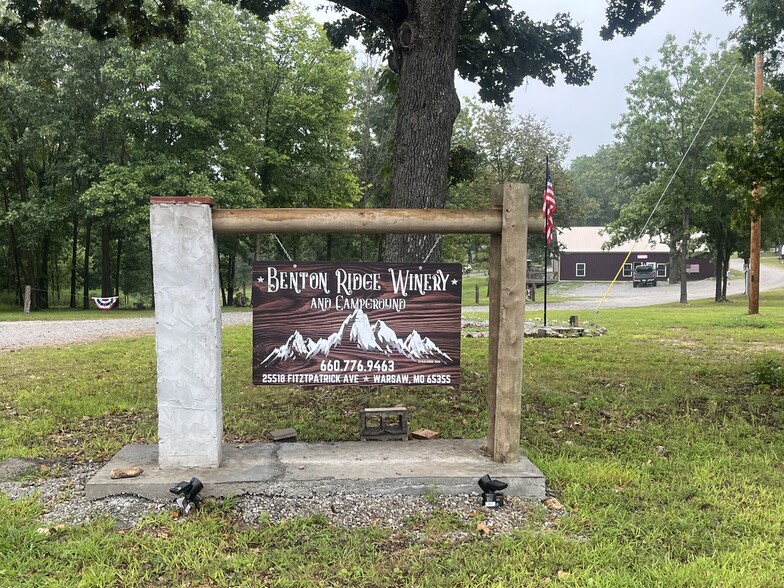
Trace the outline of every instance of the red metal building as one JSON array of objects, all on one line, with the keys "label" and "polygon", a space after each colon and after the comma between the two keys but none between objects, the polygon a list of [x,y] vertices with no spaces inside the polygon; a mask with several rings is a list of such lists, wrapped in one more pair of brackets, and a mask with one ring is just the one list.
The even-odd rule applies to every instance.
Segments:
[{"label": "red metal building", "polygon": [[[618,280],[631,281],[633,266],[652,263],[656,267],[657,277],[662,281],[670,278],[672,260],[669,247],[656,238],[644,238],[636,242],[627,242],[615,247],[605,248],[608,237],[603,227],[573,227],[558,230],[560,280],[597,281],[612,281],[618,273]],[[709,255],[690,258],[687,263],[687,275],[689,280],[699,280],[714,276],[714,265]]]}]

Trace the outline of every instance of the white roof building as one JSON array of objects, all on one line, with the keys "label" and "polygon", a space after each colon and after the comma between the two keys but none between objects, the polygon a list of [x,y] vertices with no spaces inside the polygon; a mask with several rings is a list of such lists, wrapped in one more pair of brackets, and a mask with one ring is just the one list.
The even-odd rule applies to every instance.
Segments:
[{"label": "white roof building", "polygon": [[636,252],[646,252],[667,253],[671,252],[669,246],[661,242],[656,238],[644,238],[637,241],[628,241],[605,250],[604,245],[609,239],[605,227],[599,227],[585,226],[559,229],[557,239],[562,251],[573,253],[582,252],[621,252],[626,253],[632,249]]}]

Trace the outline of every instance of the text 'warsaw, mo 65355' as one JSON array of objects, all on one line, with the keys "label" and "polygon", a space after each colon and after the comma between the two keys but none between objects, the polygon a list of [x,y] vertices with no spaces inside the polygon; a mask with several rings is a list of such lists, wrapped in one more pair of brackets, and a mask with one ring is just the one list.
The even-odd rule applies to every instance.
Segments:
[{"label": "text 'warsaw, mo 65355'", "polygon": [[457,264],[415,264],[288,262],[258,262],[253,264],[253,383],[259,385],[459,385],[460,341],[461,266]]}]

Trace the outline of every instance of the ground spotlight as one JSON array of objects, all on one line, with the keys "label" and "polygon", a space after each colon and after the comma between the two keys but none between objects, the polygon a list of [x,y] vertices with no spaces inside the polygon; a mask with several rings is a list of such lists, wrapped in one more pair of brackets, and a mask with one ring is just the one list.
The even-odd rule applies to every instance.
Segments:
[{"label": "ground spotlight", "polygon": [[190,482],[183,481],[170,488],[170,492],[179,496],[175,499],[175,503],[183,514],[187,514],[196,508],[199,500],[197,495],[203,488],[203,484],[196,477],[192,477]]},{"label": "ground spotlight", "polygon": [[508,483],[497,480],[493,480],[488,474],[479,479],[478,484],[482,492],[482,503],[484,507],[496,508],[504,505],[504,495],[501,491],[508,487]]}]

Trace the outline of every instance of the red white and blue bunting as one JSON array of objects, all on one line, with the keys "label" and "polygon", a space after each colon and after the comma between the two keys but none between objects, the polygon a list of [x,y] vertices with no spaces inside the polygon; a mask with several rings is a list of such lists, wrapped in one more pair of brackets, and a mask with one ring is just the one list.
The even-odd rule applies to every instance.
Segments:
[{"label": "red white and blue bunting", "polygon": [[92,299],[98,309],[103,310],[110,310],[116,306],[118,302],[119,298],[118,296],[114,296],[110,297],[93,297]]}]

